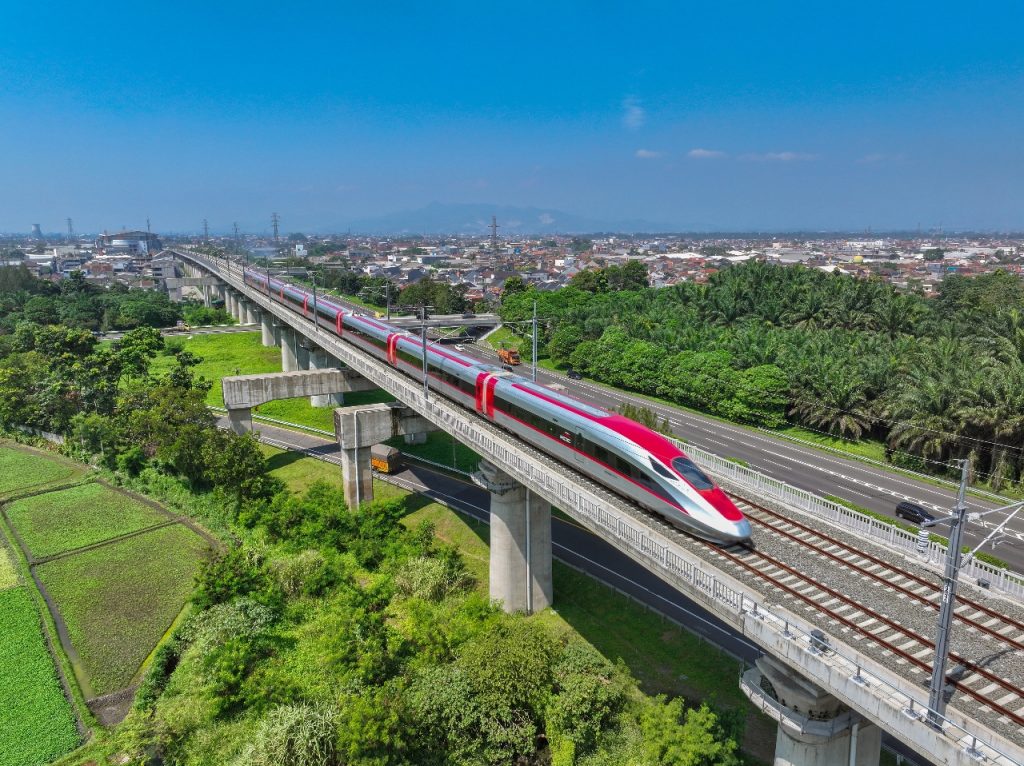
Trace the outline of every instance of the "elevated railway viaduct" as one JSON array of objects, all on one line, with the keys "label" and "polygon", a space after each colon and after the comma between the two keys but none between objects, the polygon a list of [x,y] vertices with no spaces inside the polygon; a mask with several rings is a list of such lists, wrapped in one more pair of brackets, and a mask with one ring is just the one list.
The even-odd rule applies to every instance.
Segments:
[{"label": "elevated railway viaduct", "polygon": [[[682,533],[471,412],[425,389],[420,384],[243,283],[240,265],[186,251],[175,251],[192,279],[215,278],[230,311],[242,321],[262,324],[264,343],[281,345],[285,370],[310,367],[309,354],[327,369],[339,365],[392,395],[420,426],[444,430],[485,458],[477,479],[492,495],[492,593],[510,609],[538,610],[550,604],[550,507],[555,506],[764,649],[765,657],[740,681],[747,695],[779,724],[776,764],[877,764],[881,728],[933,763],[1024,765],[1024,608],[980,594],[965,594],[951,651],[950,701],[938,727],[927,722],[927,680],[934,648],[929,638],[935,622],[938,578],[909,569],[903,557],[870,547],[855,538],[799,519],[778,501],[733,494],[756,528],[754,550],[730,550],[707,544]],[[350,416],[355,427],[360,417],[348,408],[335,412],[343,455],[347,454],[346,482],[354,492],[364,485],[359,438],[343,421]]]}]

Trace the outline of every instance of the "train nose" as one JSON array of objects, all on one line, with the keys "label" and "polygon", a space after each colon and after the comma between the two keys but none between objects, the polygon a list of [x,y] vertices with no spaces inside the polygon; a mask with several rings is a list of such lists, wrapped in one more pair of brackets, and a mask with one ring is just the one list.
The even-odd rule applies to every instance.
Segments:
[{"label": "train nose", "polygon": [[727,544],[745,542],[751,538],[751,526],[749,521],[745,518],[738,521],[730,523],[727,528],[721,530],[723,539]]}]

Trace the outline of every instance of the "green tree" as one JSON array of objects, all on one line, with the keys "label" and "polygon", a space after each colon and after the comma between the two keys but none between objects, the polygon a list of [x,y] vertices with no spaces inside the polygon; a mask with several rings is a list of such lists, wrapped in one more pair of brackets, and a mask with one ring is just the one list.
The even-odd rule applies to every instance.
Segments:
[{"label": "green tree", "polygon": [[645,710],[641,721],[644,740],[644,753],[650,766],[737,766],[740,762],[736,753],[737,746],[735,741],[726,737],[719,726],[716,715],[705,705],[684,711],[681,697],[667,702],[663,695],[659,695]]},{"label": "green tree", "polygon": [[237,435],[214,431],[205,439],[203,459],[206,465],[206,478],[215,486],[233,498],[236,512],[240,509],[244,501],[268,496],[280,488],[280,483],[267,475],[266,459],[254,434]]}]

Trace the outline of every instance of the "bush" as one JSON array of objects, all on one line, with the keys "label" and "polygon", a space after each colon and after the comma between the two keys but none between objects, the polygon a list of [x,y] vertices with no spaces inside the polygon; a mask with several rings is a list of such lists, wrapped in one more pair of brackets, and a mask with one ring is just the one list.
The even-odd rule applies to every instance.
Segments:
[{"label": "bush", "polygon": [[334,583],[334,577],[323,554],[318,550],[309,549],[297,554],[290,554],[277,557],[268,561],[268,570],[280,590],[288,597],[292,598],[302,594],[315,596],[321,594]]},{"label": "bush", "polygon": [[137,477],[142,470],[146,465],[147,459],[142,449],[137,446],[132,446],[122,453],[118,455],[116,459],[118,470],[126,474],[131,477]]},{"label": "bush", "polygon": [[295,704],[276,707],[269,712],[260,723],[251,746],[238,763],[248,766],[331,766],[336,763],[335,728],[338,713],[334,707],[323,705]]},{"label": "bush", "polygon": [[[580,642],[573,642],[565,648],[555,664],[555,695],[548,706],[545,716],[547,733],[555,751],[571,753],[573,757],[584,754],[594,748],[601,731],[621,708],[625,700],[625,686],[615,668],[593,648]],[[566,742],[573,746],[567,749]]]},{"label": "bush", "polygon": [[270,584],[265,572],[258,566],[254,564],[242,548],[235,548],[203,564],[197,579],[196,588],[191,601],[201,609],[230,601],[237,597],[262,592],[267,596],[274,596],[269,591]]},{"label": "bush", "polygon": [[405,597],[414,597],[437,603],[453,593],[464,591],[473,585],[473,579],[459,558],[448,558],[421,556],[407,560],[395,575],[395,587],[398,594]]}]

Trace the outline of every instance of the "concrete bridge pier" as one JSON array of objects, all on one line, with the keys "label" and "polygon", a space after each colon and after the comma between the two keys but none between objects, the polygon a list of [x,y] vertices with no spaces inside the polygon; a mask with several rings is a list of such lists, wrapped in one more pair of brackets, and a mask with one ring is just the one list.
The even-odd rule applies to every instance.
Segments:
[{"label": "concrete bridge pier", "polygon": [[245,301],[246,321],[247,324],[258,324],[261,311],[260,310],[256,303],[247,298]]},{"label": "concrete bridge pier", "polygon": [[370,462],[370,446],[400,435],[432,431],[437,429],[432,423],[398,402],[338,408],[334,411],[335,421],[335,431],[341,451],[344,494],[348,507],[353,508],[373,500],[372,472]]},{"label": "concrete bridge pier", "polygon": [[[324,350],[320,348],[312,348],[309,354],[309,370],[339,369],[344,366]],[[310,395],[310,405],[314,407],[339,407],[344,406],[344,392],[339,391],[326,394]]]},{"label": "concrete bridge pier", "polygon": [[311,370],[311,358],[314,351],[317,347],[312,341],[300,335],[296,347],[296,358],[299,370]]},{"label": "concrete bridge pier", "polygon": [[201,288],[204,307],[208,308],[212,307],[213,303],[212,294],[213,296],[213,287],[209,285],[203,285]]},{"label": "concrete bridge pier", "polygon": [[756,661],[755,667],[745,672],[741,679],[741,688],[751,701],[778,723],[774,766],[878,766],[880,759],[882,729],[865,720],[834,697],[770,655],[764,655]]},{"label": "concrete bridge pier", "polygon": [[282,325],[279,329],[279,338],[281,350],[282,364],[282,371],[287,372],[296,371],[300,369],[298,361],[297,348],[298,350],[298,339],[295,332],[290,326]]},{"label": "concrete bridge pier", "polygon": [[225,292],[225,307],[230,316],[238,322],[237,294],[232,289],[228,288]]},{"label": "concrete bridge pier", "polygon": [[473,482],[490,491],[490,598],[501,602],[506,612],[524,612],[530,615],[549,606],[553,599],[551,519],[551,506],[546,500],[533,493],[488,461],[482,460],[477,473],[473,474]]},{"label": "concrete bridge pier", "polygon": [[275,324],[273,315],[266,311],[260,311],[261,337],[261,342],[264,347],[272,347],[278,345],[278,336],[279,326]]}]

